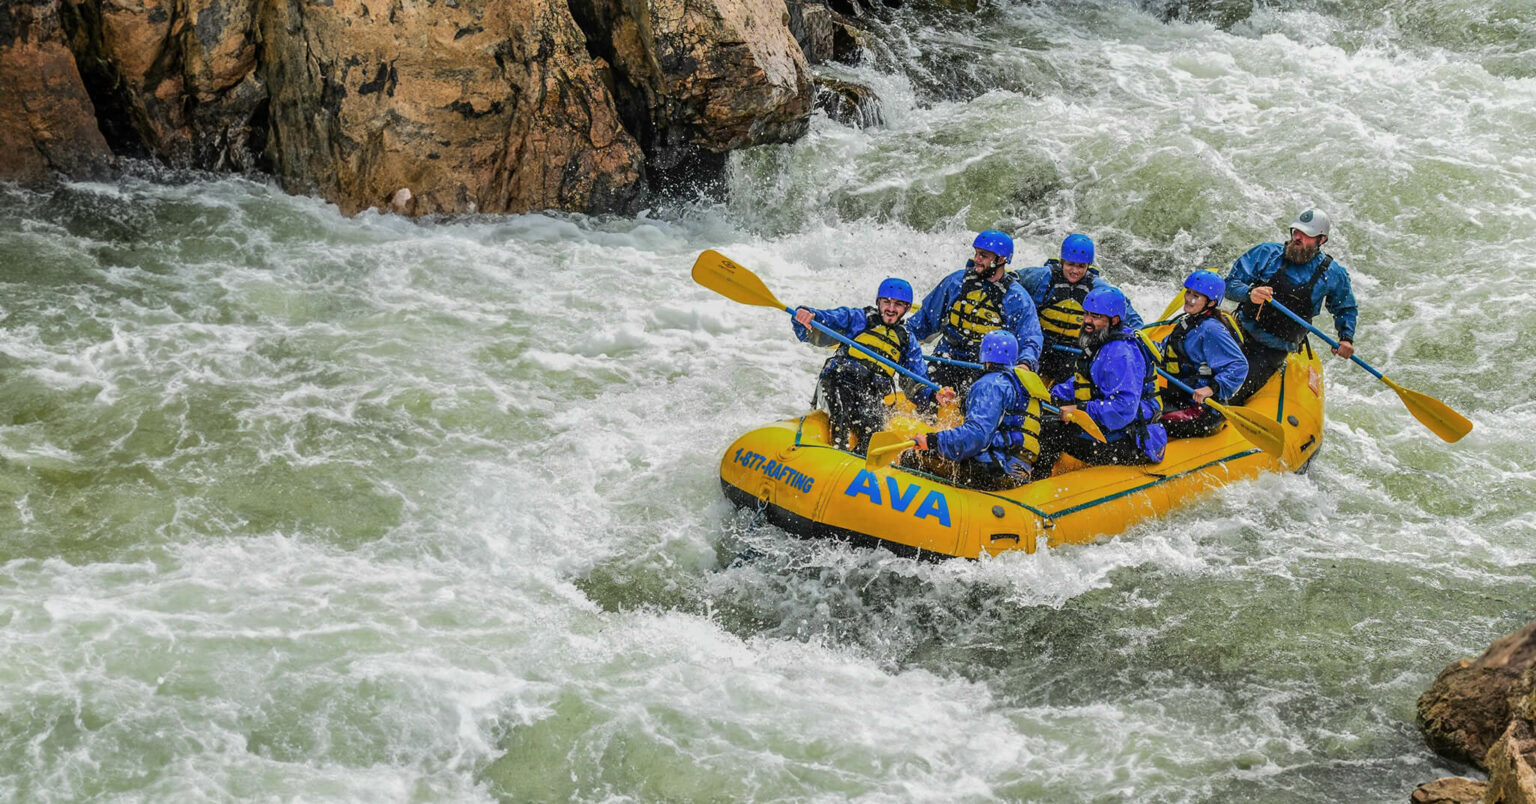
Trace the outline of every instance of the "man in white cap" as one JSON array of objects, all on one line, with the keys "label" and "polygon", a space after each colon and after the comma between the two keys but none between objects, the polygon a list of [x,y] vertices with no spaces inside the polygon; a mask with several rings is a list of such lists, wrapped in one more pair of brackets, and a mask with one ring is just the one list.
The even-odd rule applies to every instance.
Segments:
[{"label": "man in white cap", "polygon": [[1266,383],[1283,365],[1288,354],[1301,350],[1308,331],[1283,313],[1265,309],[1264,304],[1274,300],[1310,323],[1325,306],[1333,316],[1340,346],[1332,352],[1347,359],[1352,353],[1357,310],[1347,269],[1320,249],[1329,240],[1330,220],[1322,210],[1306,209],[1289,226],[1289,241],[1258,244],[1235,261],[1226,279],[1226,298],[1239,302],[1236,318],[1245,335],[1243,351],[1250,367],[1246,379],[1228,403],[1241,404]]}]

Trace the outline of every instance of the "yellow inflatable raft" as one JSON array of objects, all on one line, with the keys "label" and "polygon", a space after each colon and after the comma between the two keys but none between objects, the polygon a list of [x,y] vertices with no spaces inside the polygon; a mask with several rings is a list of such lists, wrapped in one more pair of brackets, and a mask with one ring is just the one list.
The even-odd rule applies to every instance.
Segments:
[{"label": "yellow inflatable raft", "polygon": [[1031,554],[1041,547],[1085,543],[1111,536],[1140,521],[1163,514],[1212,488],[1269,471],[1301,471],[1321,447],[1323,417],[1322,364],[1310,345],[1288,359],[1285,367],[1244,407],[1274,416],[1285,432],[1284,454],[1278,458],[1260,451],[1228,424],[1211,437],[1171,440],[1162,463],[1146,466],[1105,466],[1078,468],[1005,492],[991,492],[959,487],[925,473],[898,465],[870,469],[863,457],[829,446],[829,423],[824,411],[771,424],[743,435],[728,448],[719,467],[724,494],[737,506],[759,510],[768,522],[800,536],[837,538],[857,543],[879,544],[905,555],[972,558],[1019,548]]}]

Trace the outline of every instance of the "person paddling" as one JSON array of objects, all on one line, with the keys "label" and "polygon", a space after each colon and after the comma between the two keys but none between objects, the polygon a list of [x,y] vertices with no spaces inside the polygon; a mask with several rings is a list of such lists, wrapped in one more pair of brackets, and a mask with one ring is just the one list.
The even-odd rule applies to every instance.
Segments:
[{"label": "person paddling", "polygon": [[[913,289],[908,281],[895,277],[884,280],[878,288],[874,307],[861,308],[841,307],[824,310],[804,307],[796,309],[792,326],[797,339],[819,346],[838,346],[837,351],[824,365],[817,387],[825,398],[831,424],[831,443],[839,447],[851,447],[862,454],[871,434],[884,428],[888,411],[884,399],[896,390],[895,371],[859,351],[825,336],[810,327],[815,320],[926,379],[927,375],[919,344],[903,319],[913,303]],[[902,388],[913,401],[932,402],[933,389],[902,379]]]},{"label": "person paddling", "polygon": [[1241,386],[1247,374],[1248,365],[1242,351],[1237,325],[1230,315],[1218,308],[1226,287],[1223,279],[1213,271],[1203,269],[1192,272],[1185,282],[1183,313],[1175,319],[1173,328],[1160,344],[1163,370],[1193,390],[1193,395],[1172,386],[1164,390],[1162,422],[1170,438],[1203,437],[1216,432],[1224,420],[1221,412],[1203,404],[1208,398],[1223,403]]},{"label": "person paddling", "polygon": [[[1083,315],[1082,303],[1087,294],[1096,287],[1112,287],[1101,276],[1095,264],[1095,243],[1085,234],[1075,233],[1067,236],[1062,242],[1059,259],[1049,259],[1044,265],[1024,269],[1019,272],[1019,280],[1034,302],[1044,340],[1038,372],[1049,383],[1065,380],[1073,374],[1076,358],[1076,341],[1080,333]],[[1128,303],[1124,322],[1133,329],[1142,326],[1142,316]]]},{"label": "person paddling", "polygon": [[1306,209],[1290,225],[1288,243],[1259,243],[1235,261],[1226,279],[1226,298],[1240,302],[1235,316],[1245,336],[1242,348],[1249,365],[1247,377],[1230,402],[1241,405],[1281,369],[1290,353],[1299,351],[1306,340],[1307,328],[1279,311],[1263,309],[1270,300],[1277,301],[1310,324],[1325,306],[1333,316],[1339,342],[1332,352],[1346,359],[1353,354],[1357,309],[1347,268],[1320,250],[1330,237],[1330,218],[1320,209]]},{"label": "person paddling", "polygon": [[[1004,330],[994,330],[983,337],[979,347],[983,375],[973,383],[965,400],[964,422],[957,427],[936,432],[922,432],[914,436],[917,451],[932,450],[943,458],[954,462],[950,478],[959,485],[991,491],[1012,489],[1029,481],[1033,463],[1039,451],[1039,436],[1041,429],[1041,400],[1026,388],[1015,370],[1019,344],[1013,334]],[[955,397],[954,389],[944,388],[937,393],[939,404],[949,404]]]},{"label": "person paddling", "polygon": [[[1063,451],[1091,465],[1113,464],[1130,465],[1157,463],[1163,459],[1167,442],[1166,430],[1157,420],[1161,409],[1155,378],[1156,352],[1144,334],[1125,324],[1126,299],[1117,288],[1099,287],[1087,294],[1083,301],[1083,325],[1077,344],[1081,349],[1073,378],[1050,388],[1051,398],[1063,400],[1060,406],[1063,421],[1046,421],[1041,437],[1041,453],[1033,471],[1036,480],[1048,477]],[[1101,427],[1105,439],[1103,443],[1086,437],[1080,429],[1066,424],[1065,418],[1076,412],[1079,406]]]},{"label": "person paddling", "polygon": [[[911,333],[922,343],[937,335],[942,336],[934,355],[956,361],[977,363],[980,343],[987,333],[1000,329],[1012,333],[1018,343],[1018,361],[1033,368],[1040,357],[1042,338],[1033,303],[1026,291],[1006,269],[1014,253],[1013,238],[1000,231],[988,230],[980,233],[973,241],[974,255],[965,268],[947,275],[923,300],[920,310],[910,320]],[[983,372],[940,362],[933,370],[933,378],[942,385],[951,386],[963,393]]]}]

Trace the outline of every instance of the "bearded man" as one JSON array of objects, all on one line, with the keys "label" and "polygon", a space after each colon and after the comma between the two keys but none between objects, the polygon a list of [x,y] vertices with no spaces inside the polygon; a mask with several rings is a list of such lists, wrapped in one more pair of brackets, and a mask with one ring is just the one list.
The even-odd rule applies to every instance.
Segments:
[{"label": "bearded man", "polygon": [[1260,243],[1235,261],[1226,279],[1226,298],[1240,303],[1235,317],[1245,334],[1243,349],[1249,368],[1245,381],[1228,403],[1241,405],[1282,368],[1289,354],[1299,351],[1306,341],[1307,330],[1283,313],[1263,307],[1274,300],[1310,323],[1325,306],[1333,316],[1340,345],[1331,352],[1345,358],[1353,354],[1357,309],[1347,268],[1320,250],[1329,239],[1330,219],[1322,210],[1306,209],[1290,225],[1288,243]]},{"label": "bearded man", "polygon": [[[1133,465],[1157,463],[1163,459],[1168,438],[1164,426],[1157,421],[1162,410],[1155,375],[1156,351],[1146,335],[1124,323],[1129,304],[1120,290],[1105,286],[1095,288],[1084,297],[1082,324],[1077,344],[1081,349],[1073,378],[1050,389],[1053,399],[1059,400],[1060,420],[1047,422],[1042,430],[1040,454],[1034,466],[1033,480],[1047,478],[1063,451],[1090,465]],[[1080,427],[1065,423],[1080,406],[1105,434],[1104,444],[1090,438]]]}]

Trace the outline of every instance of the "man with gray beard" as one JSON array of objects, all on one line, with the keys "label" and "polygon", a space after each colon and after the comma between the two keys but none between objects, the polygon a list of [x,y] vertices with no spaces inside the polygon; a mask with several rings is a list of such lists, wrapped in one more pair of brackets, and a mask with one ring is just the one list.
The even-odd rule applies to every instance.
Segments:
[{"label": "man with gray beard", "polygon": [[1247,378],[1227,404],[1241,405],[1282,368],[1288,355],[1301,349],[1308,331],[1282,312],[1265,309],[1264,304],[1274,300],[1309,322],[1326,306],[1333,316],[1340,346],[1332,352],[1347,359],[1354,351],[1352,342],[1358,313],[1347,269],[1320,249],[1329,240],[1330,220],[1322,210],[1306,209],[1290,225],[1287,243],[1260,243],[1235,261],[1226,279],[1225,298],[1240,302],[1235,316],[1245,335],[1243,350],[1249,366]]}]

